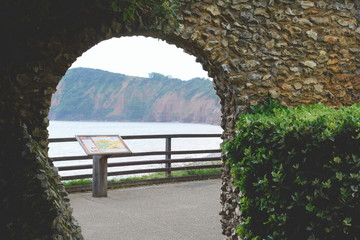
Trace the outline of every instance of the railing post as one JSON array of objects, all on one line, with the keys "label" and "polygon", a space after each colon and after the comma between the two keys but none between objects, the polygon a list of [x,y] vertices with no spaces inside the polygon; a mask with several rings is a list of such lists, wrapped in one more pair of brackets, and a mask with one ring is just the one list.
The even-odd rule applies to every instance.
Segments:
[{"label": "railing post", "polygon": [[[165,150],[166,152],[170,152],[171,150],[171,137],[167,137],[166,140],[165,146]],[[167,153],[166,155],[165,153],[165,160],[169,160],[170,161],[165,164],[166,169],[167,168],[171,168],[171,153]],[[171,170],[167,170],[169,171],[166,171],[166,176],[169,177],[171,176]]]},{"label": "railing post", "polygon": [[93,181],[92,196],[95,197],[107,197],[107,157],[105,156],[93,156]]}]

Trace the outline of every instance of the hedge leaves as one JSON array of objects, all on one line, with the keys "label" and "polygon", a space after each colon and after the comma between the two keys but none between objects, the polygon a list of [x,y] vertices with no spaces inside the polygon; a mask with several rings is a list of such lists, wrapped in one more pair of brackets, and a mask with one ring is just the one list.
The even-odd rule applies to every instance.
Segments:
[{"label": "hedge leaves", "polygon": [[244,239],[290,239],[352,240],[360,239],[360,104],[355,104],[350,107],[344,107],[337,110],[323,105],[300,106],[292,109],[286,108],[270,102],[263,108],[253,108],[254,113],[241,115],[238,121],[236,137],[224,146],[237,185],[241,191],[241,195],[239,203],[242,214],[242,221],[238,229],[239,235]]}]

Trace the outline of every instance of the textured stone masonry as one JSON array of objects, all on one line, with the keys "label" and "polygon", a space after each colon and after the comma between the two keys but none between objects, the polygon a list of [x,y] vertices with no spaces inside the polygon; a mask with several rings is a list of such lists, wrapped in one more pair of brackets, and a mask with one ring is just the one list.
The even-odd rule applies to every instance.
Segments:
[{"label": "textured stone masonry", "polygon": [[[101,41],[114,37],[142,35],[162,39],[181,48],[195,56],[212,78],[222,106],[222,124],[224,141],[234,136],[236,117],[253,105],[268,97],[275,99],[288,106],[303,104],[322,103],[333,106],[349,105],[360,101],[360,5],[358,0],[334,0],[312,1],[288,0],[203,0],[199,1],[184,0],[179,16],[179,26],[176,31],[154,31],[154,20],[145,13],[139,16],[135,22],[125,22],[119,13],[65,1],[49,8],[51,18],[41,17],[47,12],[42,10],[42,0],[30,6],[25,15],[20,11],[18,16],[27,16],[28,20],[20,21],[11,9],[0,8],[4,35],[0,39],[1,52],[0,63],[0,131],[2,136],[6,136],[6,142],[0,150],[0,191],[3,195],[0,210],[14,214],[0,224],[3,231],[14,237],[22,231],[33,239],[82,239],[79,227],[71,216],[71,212],[66,195],[57,175],[47,157],[47,119],[51,98],[60,79],[75,59],[85,51]],[[224,157],[224,163],[221,192],[221,222],[225,239],[239,239],[234,230],[241,218],[237,202],[239,191],[233,185],[229,167]],[[32,222],[15,209],[20,205],[28,206],[26,212],[43,221]],[[25,181],[33,183],[25,189],[20,187]],[[9,191],[16,186],[19,191],[16,196]],[[25,205],[28,198],[33,204]]]}]

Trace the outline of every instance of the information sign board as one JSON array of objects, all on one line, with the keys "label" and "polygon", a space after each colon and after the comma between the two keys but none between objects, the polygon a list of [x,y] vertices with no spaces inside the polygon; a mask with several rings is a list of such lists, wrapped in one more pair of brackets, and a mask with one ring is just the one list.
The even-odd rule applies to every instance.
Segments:
[{"label": "information sign board", "polygon": [[130,149],[127,146],[119,135],[77,135],[76,138],[88,156],[89,155],[106,155],[126,153],[131,153]]}]

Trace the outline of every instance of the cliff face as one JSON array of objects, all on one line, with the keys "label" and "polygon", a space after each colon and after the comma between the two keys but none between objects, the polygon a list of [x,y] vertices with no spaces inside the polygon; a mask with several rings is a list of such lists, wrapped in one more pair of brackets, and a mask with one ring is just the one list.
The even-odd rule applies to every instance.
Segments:
[{"label": "cliff face", "polygon": [[206,79],[196,78],[188,81],[184,81],[167,77],[156,73],[151,74],[149,78],[144,78],[128,76],[99,70],[83,68],[77,68],[75,69],[70,69],[62,79],[57,87],[57,91],[52,98],[52,103],[49,116],[49,120],[87,120],[110,121],[150,121],[163,122],[172,121],[194,123],[220,124],[220,108],[219,99],[216,95],[212,86],[212,82]]}]

